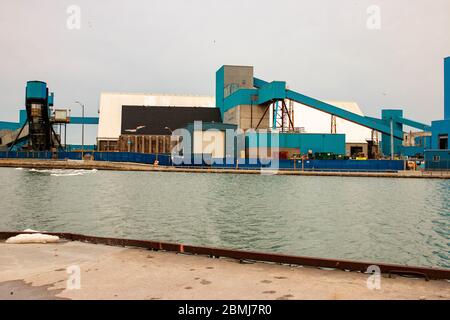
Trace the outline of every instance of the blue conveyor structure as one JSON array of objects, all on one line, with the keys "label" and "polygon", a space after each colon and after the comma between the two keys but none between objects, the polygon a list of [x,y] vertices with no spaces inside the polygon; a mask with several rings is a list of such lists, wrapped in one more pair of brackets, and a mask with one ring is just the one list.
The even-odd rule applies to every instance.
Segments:
[{"label": "blue conveyor structure", "polygon": [[[285,82],[278,81],[270,82],[270,83],[254,77],[254,86],[263,94],[258,94],[258,103],[262,104],[282,99],[289,99],[299,103],[329,114],[334,115],[338,117],[377,131],[390,135],[391,131],[390,124],[384,120],[371,117],[363,116],[359,115],[322,101],[285,88]],[[422,123],[401,117],[393,117],[394,122],[416,128],[425,131],[430,130],[430,126]],[[403,130],[394,129],[393,132],[394,138],[403,140]]]},{"label": "blue conveyor structure", "polygon": [[[9,150],[20,150],[25,148],[36,151],[48,150],[55,146],[55,139],[59,147],[61,147],[60,138],[54,131],[52,125],[57,123],[54,119],[50,117],[51,109],[53,105],[54,97],[53,93],[49,93],[45,82],[37,81],[27,81],[26,98],[26,109],[19,110],[19,122],[14,122],[0,121],[0,130],[15,131],[14,135],[16,136],[15,140],[7,141],[4,144],[9,147]],[[98,117],[69,117],[64,121],[64,125],[77,124],[96,125],[100,122]],[[30,123],[32,131],[28,130],[28,134],[21,134],[27,126],[30,128]],[[70,146],[66,145],[65,149],[75,148],[77,146]]]},{"label": "blue conveyor structure", "polygon": [[23,124],[15,140],[10,147],[10,151],[18,141],[25,126],[28,125],[28,149],[35,151],[45,151],[50,150],[55,147],[54,138],[58,141],[58,145],[61,146],[61,144],[54,132],[50,119],[50,109],[53,105],[54,98],[54,94],[50,93],[45,82],[39,81],[28,81],[26,87],[25,102],[27,119]]},{"label": "blue conveyor structure", "polygon": [[[216,104],[221,109],[222,115],[227,111],[239,105],[256,105],[267,105],[288,99],[329,114],[352,122],[379,132],[383,135],[382,146],[384,155],[390,155],[393,151],[395,155],[400,149],[404,137],[403,124],[424,131],[428,131],[432,128],[426,124],[405,118],[403,114],[402,110],[382,110],[382,119],[360,115],[292,90],[286,88],[286,82],[282,81],[274,81],[270,82],[254,77],[253,80],[253,89],[247,88],[239,88],[225,97],[220,92],[216,93]],[[216,90],[223,92],[223,88],[220,88],[221,82],[216,85]],[[394,149],[391,148],[391,141],[394,141]],[[222,72],[220,68],[218,72]]]}]

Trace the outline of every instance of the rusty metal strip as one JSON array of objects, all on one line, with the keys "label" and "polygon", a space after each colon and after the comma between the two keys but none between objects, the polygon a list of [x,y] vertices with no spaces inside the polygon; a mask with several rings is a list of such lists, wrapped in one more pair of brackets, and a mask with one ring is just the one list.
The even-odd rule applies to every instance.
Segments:
[{"label": "rusty metal strip", "polygon": [[[330,268],[353,271],[366,272],[369,266],[375,265],[379,267],[381,272],[387,274],[414,275],[421,275],[427,279],[446,279],[450,280],[450,269],[420,267],[391,264],[362,262],[346,260],[329,259],[321,258],[288,255],[272,253],[267,253],[229,249],[188,245],[174,243],[154,241],[90,236],[71,233],[47,233],[45,234],[55,235],[67,240],[114,246],[136,247],[154,250],[160,250],[181,253],[185,253],[215,257],[223,257],[241,260],[250,260],[304,266],[308,266],[320,268]],[[27,232],[0,232],[0,239],[4,239]]]}]

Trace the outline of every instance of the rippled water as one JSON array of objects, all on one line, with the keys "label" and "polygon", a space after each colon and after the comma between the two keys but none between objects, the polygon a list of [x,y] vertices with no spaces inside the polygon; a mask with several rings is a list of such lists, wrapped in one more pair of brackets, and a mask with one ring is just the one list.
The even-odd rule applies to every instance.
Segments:
[{"label": "rippled water", "polygon": [[44,170],[0,168],[2,206],[0,210],[0,230],[22,230],[26,228],[49,231],[82,233],[92,235],[159,240],[300,255],[397,263],[413,265],[450,267],[450,180],[438,180],[328,177],[251,175],[97,171],[93,170]]}]

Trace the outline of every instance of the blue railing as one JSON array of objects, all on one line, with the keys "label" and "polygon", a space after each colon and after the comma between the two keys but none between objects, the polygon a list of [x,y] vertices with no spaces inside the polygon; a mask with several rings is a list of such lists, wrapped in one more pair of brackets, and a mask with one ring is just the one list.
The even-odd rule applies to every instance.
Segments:
[{"label": "blue railing", "polygon": [[426,161],[426,163],[425,168],[428,170],[435,170],[450,171],[450,160],[441,160],[437,161]]},{"label": "blue railing", "polygon": [[[166,166],[188,167],[209,168],[232,168],[247,169],[274,168],[284,170],[331,171],[363,171],[367,172],[372,171],[395,171],[404,170],[404,160],[302,160],[285,160],[279,160],[275,163],[268,163],[259,159],[239,159],[238,165],[234,160],[226,159],[212,159],[212,161],[205,162],[204,160],[196,161],[193,157],[190,163],[180,163],[176,161],[172,162],[171,156],[166,154],[151,154],[127,152],[95,152],[85,151],[84,154],[93,156],[94,161],[126,162],[152,164],[158,159],[159,165]],[[0,153],[0,158],[46,159],[71,160],[82,160],[82,152],[57,152],[53,153],[49,151],[31,152],[12,152],[4,151]]]},{"label": "blue railing", "polygon": [[[404,160],[278,160],[278,163],[273,164],[264,162],[262,163],[258,160],[249,161],[247,158],[245,163],[238,163],[238,168],[270,168],[274,167],[278,169],[294,170],[307,170],[324,171],[328,170],[343,171],[395,171],[404,170]],[[222,168],[229,168],[236,167],[236,163],[230,164],[224,164],[220,163],[213,163],[211,167]]]},{"label": "blue railing", "polygon": [[450,170],[450,150],[425,150],[424,154],[425,162],[425,168],[428,170]]},{"label": "blue railing", "polygon": [[48,151],[2,151],[4,152],[0,152],[0,158],[14,158],[31,159],[35,158],[36,159],[52,159],[52,152]]},{"label": "blue railing", "polygon": [[[404,160],[302,160],[288,160],[279,160],[273,163],[258,159],[239,159],[238,163],[229,159],[212,159],[209,161],[200,160],[193,157],[190,162],[176,165],[180,167],[185,167],[222,168],[256,169],[263,168],[271,168],[284,170],[288,170],[331,171],[329,170],[338,171],[384,171],[384,172],[404,170]],[[180,162],[174,160],[175,164]]]},{"label": "blue railing", "polygon": [[121,152],[93,152],[94,160],[99,161],[124,162],[142,163],[149,164],[153,164],[157,159],[160,165],[171,165],[171,159],[170,155],[164,154],[147,154],[143,153]]}]

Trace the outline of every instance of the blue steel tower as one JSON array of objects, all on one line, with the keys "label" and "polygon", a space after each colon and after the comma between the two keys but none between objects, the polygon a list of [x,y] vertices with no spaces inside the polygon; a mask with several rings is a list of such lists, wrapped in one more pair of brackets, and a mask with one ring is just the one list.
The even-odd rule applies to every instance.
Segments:
[{"label": "blue steel tower", "polygon": [[49,107],[53,105],[53,95],[49,95],[48,89],[45,82],[37,81],[28,81],[26,88],[26,107],[29,130],[29,139],[30,149],[36,151],[42,151],[49,150],[53,147],[52,134],[52,127],[50,121],[50,111]]},{"label": "blue steel tower", "polygon": [[10,151],[14,147],[26,125],[28,125],[28,149],[34,151],[48,151],[55,147],[55,143],[54,140],[56,139],[60,147],[61,145],[58,137],[55,133],[52,126],[51,117],[51,107],[53,106],[54,94],[50,93],[45,82],[39,81],[28,81],[26,87],[25,99],[26,111],[26,119],[16,137],[16,139],[10,147]]}]

